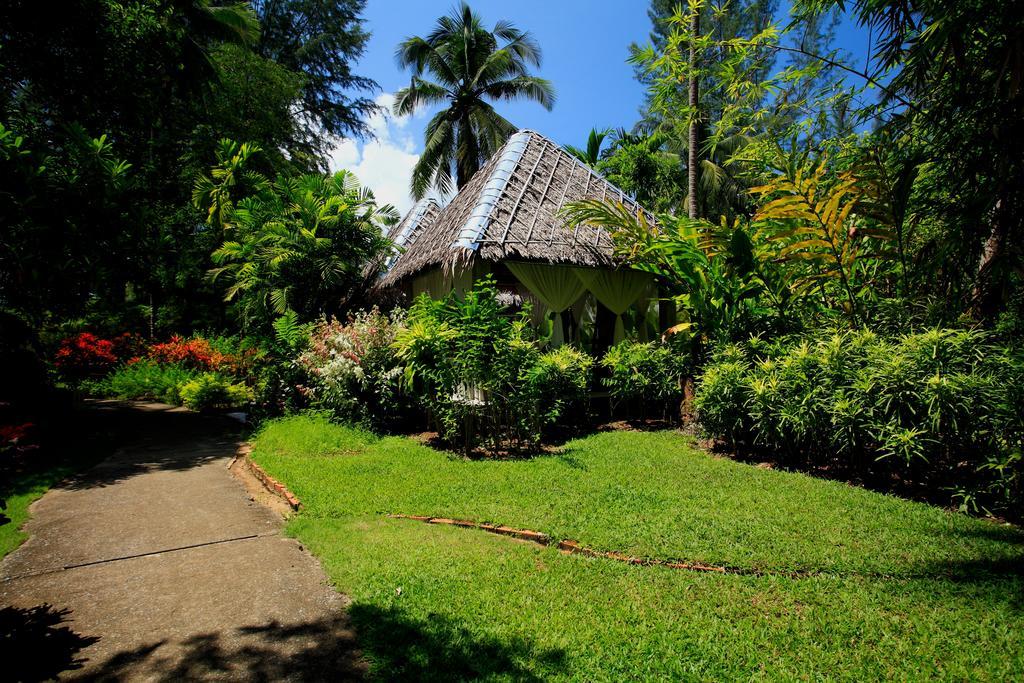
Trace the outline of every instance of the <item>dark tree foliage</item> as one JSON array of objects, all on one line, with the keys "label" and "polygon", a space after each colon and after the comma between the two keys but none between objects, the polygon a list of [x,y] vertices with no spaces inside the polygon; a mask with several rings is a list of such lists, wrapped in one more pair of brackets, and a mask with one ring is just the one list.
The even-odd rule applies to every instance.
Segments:
[{"label": "dark tree foliage", "polygon": [[[357,19],[363,3],[282,2],[260,5],[271,28],[261,43],[258,17],[248,5],[198,0],[67,0],[56,12],[51,5],[23,0],[0,3],[0,122],[19,145],[19,153],[0,160],[0,173],[11,190],[0,197],[4,234],[0,305],[39,322],[84,318],[93,326],[161,332],[225,325],[224,303],[205,278],[210,253],[220,242],[189,202],[193,180],[213,163],[220,137],[250,140],[267,151],[257,169],[269,175],[309,171],[324,164],[313,133],[355,131],[366,102],[346,111],[345,88],[373,85],[350,75],[347,62],[360,52],[366,39]],[[102,136],[104,157],[127,164],[115,185],[99,175],[92,143]],[[294,102],[303,100],[306,110],[296,117]]]},{"label": "dark tree foliage", "polygon": [[325,133],[337,136],[370,134],[365,119],[378,109],[372,99],[349,93],[372,92],[380,88],[375,81],[354,74],[351,66],[363,53],[370,35],[362,26],[361,12],[365,6],[365,0],[253,0],[252,6],[260,22],[261,34],[257,49],[259,54],[304,77],[301,93],[302,115],[294,144],[297,150],[303,150],[313,158],[324,155]]},{"label": "dark tree foliage", "polygon": [[[182,186],[193,131],[204,118],[216,74],[209,51],[227,38],[244,45],[254,37],[250,13],[239,8],[211,8],[203,2],[101,2],[82,0],[65,3],[59,13],[42,4],[16,0],[0,7],[0,113],[46,173],[33,181],[40,192],[16,196],[24,227],[18,246],[28,263],[36,262],[30,314],[36,318],[46,311],[62,317],[80,315],[99,305],[99,315],[159,301],[166,292],[192,283],[181,267],[194,245],[194,217],[179,212],[187,203],[187,186]],[[130,164],[130,171],[118,181],[121,194],[112,205],[109,192],[79,172],[82,140],[105,135],[109,154]],[[54,252],[69,255],[66,260],[53,259]],[[61,200],[65,193],[74,195],[76,202]]]},{"label": "dark tree foliage", "polygon": [[909,149],[901,155],[924,167],[915,194],[916,207],[930,225],[920,253],[933,273],[928,287],[941,286],[954,309],[968,308],[983,318],[992,318],[1006,306],[1024,269],[1024,134],[1024,4],[1010,0],[916,0],[909,2],[886,0],[860,0],[850,3],[831,0],[811,0],[797,4],[811,16],[839,8],[847,9],[861,24],[870,26],[878,44],[873,57],[873,73],[890,78],[882,105],[889,112],[884,127],[890,139]]}]

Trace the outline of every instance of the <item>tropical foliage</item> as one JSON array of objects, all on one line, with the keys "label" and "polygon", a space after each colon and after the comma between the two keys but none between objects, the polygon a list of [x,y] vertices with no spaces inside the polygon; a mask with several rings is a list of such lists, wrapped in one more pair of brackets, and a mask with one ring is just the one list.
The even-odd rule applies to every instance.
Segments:
[{"label": "tropical foliage", "polygon": [[[429,412],[444,440],[461,444],[467,454],[479,446],[491,453],[529,450],[537,447],[545,427],[553,423],[589,383],[590,361],[575,351],[554,351],[544,355],[529,322],[528,309],[515,314],[503,308],[492,280],[484,279],[462,298],[450,297],[437,302],[422,294],[410,308],[406,328],[397,334],[394,345],[403,367],[406,386]],[[555,391],[570,388],[564,395]]]},{"label": "tropical foliage", "polygon": [[362,118],[372,104],[357,94],[376,85],[352,71],[368,37],[361,20],[361,0],[226,3],[203,0],[140,2],[133,0],[69,0],[57,12],[41,4],[15,0],[0,6],[0,148],[18,141],[16,154],[0,153],[0,211],[4,224],[0,260],[0,303],[38,327],[77,318],[109,333],[130,328],[154,337],[224,325],[223,302],[204,277],[219,236],[196,228],[201,219],[188,203],[194,180],[213,164],[221,137],[252,141],[265,151],[258,169],[269,177],[324,169],[329,133],[350,134],[365,130]]},{"label": "tropical foliage", "polygon": [[963,508],[1018,515],[1024,483],[1024,396],[1020,389],[1024,376],[1024,357],[1019,349],[993,344],[985,332],[936,329],[889,339],[866,331],[836,331],[811,338],[799,337],[767,342],[755,337],[747,343],[723,347],[705,368],[695,401],[703,427],[738,447],[771,453],[790,465],[838,469],[875,485],[900,488],[892,480],[912,482],[916,490],[946,503],[939,491],[955,491]]},{"label": "tropical foliage", "polygon": [[[254,323],[267,325],[274,315],[294,310],[307,320],[336,311],[353,292],[370,260],[379,255],[388,246],[382,231],[399,219],[396,210],[389,205],[378,206],[371,191],[360,186],[356,177],[344,170],[331,175],[307,174],[296,176],[280,176],[272,182],[255,172],[243,173],[244,162],[259,149],[225,140],[221,142],[220,163],[209,176],[199,180],[194,191],[194,203],[207,214],[210,226],[224,232],[224,242],[211,255],[216,268],[210,271],[211,280],[226,282],[225,300],[231,302],[244,330]],[[252,191],[239,200],[232,199],[243,179]]]},{"label": "tropical foliage", "polygon": [[599,362],[608,372],[601,380],[602,385],[608,390],[615,403],[630,402],[634,404],[634,410],[644,417],[649,406],[660,408],[663,417],[674,401],[676,407],[682,392],[682,377],[684,373],[685,357],[681,357],[675,350],[664,344],[653,342],[644,343],[631,341],[623,341],[609,349]]},{"label": "tropical foliage", "polygon": [[[627,342],[587,352],[569,347],[550,349],[509,294],[486,282],[463,298],[416,302],[407,314],[370,287],[398,215],[347,172],[324,173],[335,136],[368,134],[375,84],[352,70],[367,44],[362,0],[229,3],[74,0],[57,12],[18,0],[0,6],[0,306],[5,334],[0,349],[33,412],[16,408],[4,424],[34,423],[54,384],[115,396],[155,398],[202,408],[244,403],[258,417],[313,407],[381,430],[431,425],[448,444],[494,452],[534,450],[557,429],[604,414],[607,394],[617,415],[675,414],[680,395],[689,406],[696,380],[698,415],[709,434],[793,466],[837,468],[878,486],[910,481],[938,501],[949,487],[976,510],[1008,510],[1019,497],[1019,436],[1010,414],[1016,407],[1017,340],[1024,331],[1022,160],[1019,15],[1007,2],[919,2],[798,0],[788,26],[778,22],[775,0],[651,0],[651,44],[632,46],[630,62],[648,95],[633,127],[596,128],[570,153],[639,201],[649,212],[630,211],[618,202],[586,201],[567,207],[565,221],[605,227],[623,264],[656,275],[662,339]],[[516,130],[501,109],[513,99],[553,106],[554,87],[538,75],[542,52],[531,34],[504,20],[489,24],[464,3],[395,50],[412,80],[395,96],[394,115],[434,108],[411,184],[415,196],[461,188]],[[831,46],[839,15],[868,29],[878,46],[862,67]],[[947,349],[955,364],[935,366],[922,349]],[[602,306],[585,305],[596,329],[609,318]]]}]

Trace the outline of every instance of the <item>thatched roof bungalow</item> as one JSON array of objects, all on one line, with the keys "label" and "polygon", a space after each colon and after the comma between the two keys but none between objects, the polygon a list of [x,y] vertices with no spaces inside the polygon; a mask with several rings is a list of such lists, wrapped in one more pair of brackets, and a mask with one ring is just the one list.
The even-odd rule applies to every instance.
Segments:
[{"label": "thatched roof bungalow", "polygon": [[558,213],[567,203],[587,198],[616,200],[633,210],[641,209],[634,200],[554,142],[536,132],[524,130],[514,134],[499,151],[444,208],[434,212],[421,201],[396,228],[393,239],[403,252],[389,261],[378,284],[382,287],[400,287],[413,296],[426,292],[437,298],[453,290],[462,292],[475,279],[491,272],[501,287],[534,301],[538,322],[553,313],[552,341],[558,345],[566,333],[577,340],[588,322],[593,329],[601,327],[602,320],[609,322],[615,341],[626,335],[626,317],[640,335],[647,333],[650,304],[654,297],[652,276],[623,266],[614,258],[612,240],[604,229],[590,226],[568,227]]}]

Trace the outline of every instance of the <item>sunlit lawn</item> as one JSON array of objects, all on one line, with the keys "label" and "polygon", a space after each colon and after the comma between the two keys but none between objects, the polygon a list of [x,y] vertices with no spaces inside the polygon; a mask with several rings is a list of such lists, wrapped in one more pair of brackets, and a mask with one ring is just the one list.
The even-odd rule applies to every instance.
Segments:
[{"label": "sunlit lawn", "polygon": [[[271,423],[257,437],[254,458],[295,492],[307,506],[288,529],[320,557],[337,588],[350,596],[361,645],[381,677],[637,679],[784,679],[967,678],[1001,680],[1024,675],[1024,534],[1020,530],[802,475],[764,470],[707,455],[676,433],[605,432],[569,443],[563,454],[522,461],[464,461],[399,437],[379,438],[313,418],[297,417]],[[758,570],[760,576],[704,574],[579,557],[482,532],[387,518],[386,512],[453,517],[533,529],[602,550]]]}]

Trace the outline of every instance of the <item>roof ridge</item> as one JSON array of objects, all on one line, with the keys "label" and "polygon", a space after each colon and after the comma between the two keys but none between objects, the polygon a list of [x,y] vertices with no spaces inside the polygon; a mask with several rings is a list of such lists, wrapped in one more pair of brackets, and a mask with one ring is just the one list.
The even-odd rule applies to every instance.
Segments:
[{"label": "roof ridge", "polygon": [[478,199],[465,223],[456,236],[451,248],[456,249],[461,248],[475,251],[479,246],[479,241],[489,222],[495,205],[507,186],[509,180],[518,166],[529,142],[532,132],[527,130],[521,130],[510,136],[499,152],[498,162],[478,194]]}]

